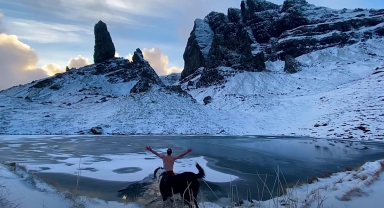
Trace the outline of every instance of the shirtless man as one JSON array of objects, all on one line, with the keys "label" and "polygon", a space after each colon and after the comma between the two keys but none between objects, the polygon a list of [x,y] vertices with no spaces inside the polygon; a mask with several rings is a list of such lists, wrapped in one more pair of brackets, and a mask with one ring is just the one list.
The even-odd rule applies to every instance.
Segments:
[{"label": "shirtless man", "polygon": [[182,157],[191,152],[192,152],[192,149],[190,148],[184,153],[180,155],[175,157],[176,156],[171,156],[172,152],[172,149],[168,148],[167,151],[167,155],[161,155],[159,154],[155,151],[150,148],[152,147],[146,146],[146,149],[150,151],[154,154],[159,157],[163,160],[163,166],[166,171],[167,175],[175,175],[174,171],[173,173],[173,168],[175,160],[176,160]]}]

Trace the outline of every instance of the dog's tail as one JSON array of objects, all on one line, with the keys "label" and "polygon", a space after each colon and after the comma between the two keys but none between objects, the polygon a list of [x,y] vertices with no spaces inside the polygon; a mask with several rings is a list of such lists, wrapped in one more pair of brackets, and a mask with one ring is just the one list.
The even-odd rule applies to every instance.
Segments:
[{"label": "dog's tail", "polygon": [[196,174],[195,175],[197,179],[201,179],[205,177],[205,172],[201,166],[197,163],[196,162],[196,166],[199,171],[199,172],[200,173]]}]

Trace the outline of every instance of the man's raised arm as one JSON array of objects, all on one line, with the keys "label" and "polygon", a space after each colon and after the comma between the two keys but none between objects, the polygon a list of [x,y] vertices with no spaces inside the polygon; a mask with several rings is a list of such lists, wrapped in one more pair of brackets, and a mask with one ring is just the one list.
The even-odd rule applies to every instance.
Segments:
[{"label": "man's raised arm", "polygon": [[183,157],[187,154],[193,151],[192,150],[190,147],[186,152],[176,157],[175,159],[178,159]]},{"label": "man's raised arm", "polygon": [[161,158],[162,158],[164,157],[156,152],[157,151],[152,150],[150,146],[146,146],[147,151],[148,150],[157,156]]}]

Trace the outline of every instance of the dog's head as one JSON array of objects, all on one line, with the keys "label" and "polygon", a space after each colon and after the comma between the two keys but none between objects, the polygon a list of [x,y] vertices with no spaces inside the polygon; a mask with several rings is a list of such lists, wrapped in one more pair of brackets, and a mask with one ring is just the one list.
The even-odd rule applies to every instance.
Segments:
[{"label": "dog's head", "polygon": [[162,176],[164,176],[166,172],[164,168],[163,167],[159,167],[155,169],[154,174],[154,178],[158,180],[156,181],[160,181]]}]

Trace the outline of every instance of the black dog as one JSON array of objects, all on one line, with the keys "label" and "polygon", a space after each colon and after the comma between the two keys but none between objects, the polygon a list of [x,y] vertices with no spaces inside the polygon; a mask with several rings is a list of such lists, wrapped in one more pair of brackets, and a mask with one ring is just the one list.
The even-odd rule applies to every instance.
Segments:
[{"label": "black dog", "polygon": [[161,167],[157,168],[154,172],[154,177],[160,182],[159,185],[160,192],[164,202],[169,198],[173,203],[172,195],[179,193],[181,197],[187,202],[190,208],[192,207],[192,200],[196,207],[198,208],[197,197],[198,192],[200,187],[200,182],[197,180],[205,177],[205,173],[201,166],[196,162],[196,166],[199,172],[196,174],[192,172],[185,172],[172,176],[166,175],[165,169]]}]

